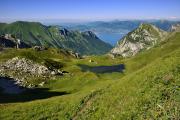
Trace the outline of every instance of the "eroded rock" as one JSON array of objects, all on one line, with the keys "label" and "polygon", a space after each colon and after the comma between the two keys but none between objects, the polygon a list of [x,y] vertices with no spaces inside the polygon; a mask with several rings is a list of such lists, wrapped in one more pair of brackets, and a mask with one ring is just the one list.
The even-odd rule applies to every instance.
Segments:
[{"label": "eroded rock", "polygon": [[141,24],[138,28],[133,31],[129,33],[117,43],[117,45],[111,50],[110,54],[112,54],[114,56],[118,56],[127,57],[136,55],[136,54],[145,49],[147,49],[146,50],[151,48],[155,45],[163,40],[163,37],[167,35],[167,33],[166,32],[159,29],[153,25],[147,24]]},{"label": "eroded rock", "polygon": [[21,71],[26,73],[35,74],[43,75],[44,74],[50,74],[50,72],[47,67],[44,66],[33,62],[31,60],[24,58],[15,57],[15,58],[9,60],[1,65],[0,64],[1,70],[6,69],[16,71]]}]

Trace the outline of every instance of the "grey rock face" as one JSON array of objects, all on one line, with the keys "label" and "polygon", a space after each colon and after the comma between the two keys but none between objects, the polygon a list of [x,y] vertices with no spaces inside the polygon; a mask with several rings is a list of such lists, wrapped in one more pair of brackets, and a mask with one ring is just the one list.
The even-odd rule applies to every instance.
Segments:
[{"label": "grey rock face", "polygon": [[120,56],[127,57],[136,55],[139,52],[144,49],[149,49],[155,45],[162,40],[163,37],[166,36],[166,32],[161,30],[156,27],[152,25],[146,24],[141,24],[138,28],[131,32],[126,35],[128,36],[126,36],[119,41],[115,47],[115,48],[112,49],[110,53],[111,54],[115,56]]},{"label": "grey rock face", "polygon": [[5,69],[17,71],[21,71],[26,73],[37,74],[41,75],[46,74],[50,74],[50,72],[47,67],[44,66],[36,63],[34,63],[30,60],[24,58],[20,58],[16,57],[14,58],[9,60],[2,65],[1,66],[0,65],[1,69]]},{"label": "grey rock face", "polygon": [[43,51],[49,49],[47,47],[41,46],[34,46],[33,49],[37,51]]},{"label": "grey rock face", "polygon": [[176,24],[172,25],[171,30],[172,31],[180,32],[180,23],[178,24]]},{"label": "grey rock face", "polygon": [[[33,88],[40,84],[38,82],[43,82],[47,80],[47,78],[57,75],[63,75],[62,71],[61,71],[57,69],[49,69],[49,68],[45,66],[34,62],[28,59],[24,58],[15,57],[1,64],[0,65],[0,79],[1,77],[6,78],[11,78],[11,81],[15,81],[13,82],[19,86],[22,86],[28,88]],[[34,83],[30,81],[35,79],[38,79],[37,83],[34,84]],[[9,82],[8,84],[5,85],[9,85]],[[42,84],[39,85],[42,86]],[[44,83],[43,84],[44,86]]]},{"label": "grey rock face", "polygon": [[84,31],[86,32],[82,32],[83,34],[90,37],[98,39],[97,38],[97,37],[93,32],[89,31]]},{"label": "grey rock face", "polygon": [[80,54],[73,51],[68,51],[69,54],[74,57],[78,59],[81,59],[82,58]]},{"label": "grey rock face", "polygon": [[30,48],[30,45],[28,45],[19,39],[15,38],[13,38],[11,34],[6,34],[4,35],[0,35],[0,46],[5,47],[6,47],[10,48],[8,47],[13,48]]},{"label": "grey rock face", "polygon": [[59,29],[60,35],[67,36],[69,36],[67,35],[71,32],[64,28],[60,30]]}]

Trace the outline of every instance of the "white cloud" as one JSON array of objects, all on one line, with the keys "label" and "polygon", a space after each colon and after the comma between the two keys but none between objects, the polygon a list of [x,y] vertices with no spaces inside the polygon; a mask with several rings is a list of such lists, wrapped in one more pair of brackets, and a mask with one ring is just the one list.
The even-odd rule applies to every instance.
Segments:
[{"label": "white cloud", "polygon": [[176,16],[173,16],[169,17],[169,19],[178,19],[180,18]]}]

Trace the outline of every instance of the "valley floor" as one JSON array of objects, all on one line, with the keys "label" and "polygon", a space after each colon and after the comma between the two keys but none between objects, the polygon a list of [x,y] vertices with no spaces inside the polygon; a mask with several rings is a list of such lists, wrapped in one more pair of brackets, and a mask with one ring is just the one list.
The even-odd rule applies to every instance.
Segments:
[{"label": "valley floor", "polygon": [[[17,53],[13,54],[14,50],[8,50],[0,55],[0,61],[2,62],[19,55],[17,56],[27,57],[27,52],[30,59],[40,62],[45,56],[57,61],[60,61],[64,63],[63,70],[70,72],[62,76],[54,77],[49,78],[44,86],[38,88],[33,91],[16,95],[3,94],[1,89],[0,100],[0,119],[5,120],[27,120],[31,119],[38,120],[48,119],[71,120],[78,120],[80,119],[85,120],[89,119],[91,120],[100,119],[107,120],[112,119],[116,120],[118,119],[122,120],[127,119],[171,119],[178,120],[180,117],[180,44],[180,34],[177,33],[169,38],[169,40],[147,51],[143,52],[132,58],[115,58],[113,59],[107,56],[89,56],[83,59],[65,58],[57,54],[46,52],[34,52],[28,49],[14,51]],[[116,67],[123,68],[121,69],[116,69]]]}]

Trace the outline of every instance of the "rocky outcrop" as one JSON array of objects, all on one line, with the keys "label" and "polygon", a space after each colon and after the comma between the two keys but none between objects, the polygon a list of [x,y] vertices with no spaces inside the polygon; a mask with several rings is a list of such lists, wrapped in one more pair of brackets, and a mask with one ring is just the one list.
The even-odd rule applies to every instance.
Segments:
[{"label": "rocky outcrop", "polygon": [[32,74],[36,74],[43,75],[49,74],[52,72],[48,70],[48,68],[42,65],[35,63],[32,62],[32,61],[25,58],[22,58],[16,57],[14,58],[9,60],[2,65],[0,66],[1,68],[1,70],[6,69],[15,71],[19,71]]},{"label": "rocky outcrop", "polygon": [[60,35],[64,36],[68,36],[70,32],[71,31],[66,30],[68,29],[63,28],[59,30],[60,34]]},{"label": "rocky outcrop", "polygon": [[141,24],[138,28],[133,31],[129,33],[123,38],[119,41],[118,42],[116,46],[111,50],[110,54],[114,56],[120,56],[127,57],[136,55],[139,52],[145,49],[149,49],[161,41],[162,41],[164,36],[166,36],[167,33],[166,32],[159,29],[153,25],[147,24]]},{"label": "rocky outcrop", "polygon": [[[50,68],[40,64],[34,62],[28,59],[24,58],[15,57],[1,64],[0,65],[0,76],[3,77],[8,77],[14,79],[19,86],[23,86],[25,87],[32,88],[40,84],[40,86],[44,85],[44,83],[42,84],[47,78],[57,75],[62,75],[64,74],[63,71],[61,71],[57,69],[50,69]],[[38,80],[37,84],[32,84],[34,83],[30,81],[35,79],[39,79]]]},{"label": "rocky outcrop", "polygon": [[80,54],[73,51],[68,51],[69,54],[75,58],[80,59],[82,58]]},{"label": "rocky outcrop", "polygon": [[33,49],[37,51],[41,51],[48,50],[48,48],[43,46],[34,46]]},{"label": "rocky outcrop", "polygon": [[15,47],[22,48],[28,48],[31,46],[29,45],[28,45],[19,39],[17,39],[13,38],[11,34],[4,34],[6,35],[1,35],[0,38],[0,46],[4,47],[15,48]]},{"label": "rocky outcrop", "polygon": [[180,32],[180,23],[172,25],[171,30],[169,31],[175,32],[173,31]]},{"label": "rocky outcrop", "polygon": [[84,31],[86,32],[82,32],[82,34],[87,36],[93,38],[97,39],[99,37],[95,36],[97,35],[90,31]]}]

